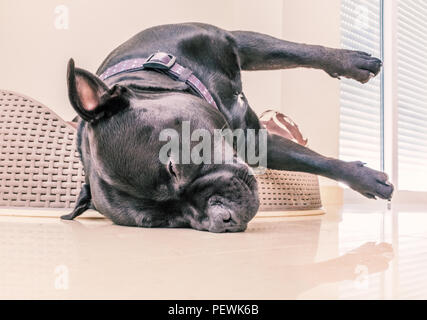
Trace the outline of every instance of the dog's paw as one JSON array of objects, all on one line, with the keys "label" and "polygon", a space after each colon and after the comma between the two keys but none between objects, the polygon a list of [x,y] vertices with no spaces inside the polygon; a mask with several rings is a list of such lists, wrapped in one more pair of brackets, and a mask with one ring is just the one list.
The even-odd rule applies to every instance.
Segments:
[{"label": "dog's paw", "polygon": [[356,162],[351,162],[347,163],[345,178],[345,182],[354,190],[360,193],[368,198],[374,199],[378,198],[385,199],[391,199],[394,189],[393,185],[389,182],[387,174],[379,171],[374,170],[365,166],[364,163],[358,161]]},{"label": "dog's paw", "polygon": [[381,71],[382,63],[380,59],[373,57],[369,54],[361,51],[343,50],[335,49],[328,54],[327,63],[325,70],[329,75],[335,78],[346,77],[364,83],[368,82],[372,78],[376,76]]}]

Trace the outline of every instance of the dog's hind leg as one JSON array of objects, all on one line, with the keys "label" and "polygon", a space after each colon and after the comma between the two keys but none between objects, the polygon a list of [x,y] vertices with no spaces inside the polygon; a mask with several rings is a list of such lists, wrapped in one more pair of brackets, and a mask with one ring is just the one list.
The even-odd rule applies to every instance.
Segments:
[{"label": "dog's hind leg", "polygon": [[378,74],[383,63],[378,59],[365,52],[330,48],[314,45],[300,44],[282,40],[261,33],[242,31],[231,31],[236,43],[241,67],[242,70],[269,70],[286,69],[300,67],[322,69],[331,76],[336,78],[343,77],[354,79],[362,83],[365,83]]},{"label": "dog's hind leg", "polygon": [[76,205],[73,211],[69,214],[61,216],[61,219],[68,220],[72,220],[77,217],[90,208],[91,204],[91,198],[90,185],[86,183],[82,185],[82,187],[76,203]]}]

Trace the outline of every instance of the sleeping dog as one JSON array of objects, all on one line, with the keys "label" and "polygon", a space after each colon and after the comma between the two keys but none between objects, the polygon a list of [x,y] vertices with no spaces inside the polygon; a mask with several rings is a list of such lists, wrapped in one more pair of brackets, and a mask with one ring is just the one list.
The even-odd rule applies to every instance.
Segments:
[{"label": "sleeping dog", "polygon": [[[308,172],[341,181],[368,198],[390,199],[394,190],[386,174],[369,168],[359,161],[346,162],[326,157],[276,134],[266,133],[242,91],[241,70],[274,70],[301,67],[321,69],[334,78],[345,77],[365,83],[378,74],[382,65],[381,61],[364,52],[293,43],[255,32],[239,31],[226,31],[211,25],[196,23],[186,23],[158,26],[142,31],[111,52],[95,74],[75,67],[72,59],[69,63],[67,75],[69,100],[80,117],[77,144],[85,172],[85,181],[73,212],[61,218],[71,220],[90,208],[94,208],[118,225],[148,227],[186,227],[213,232],[243,232],[256,213],[259,205],[256,180],[246,158],[236,151],[236,142],[232,142],[232,161],[210,161],[225,145],[213,146],[212,152],[199,152],[204,161],[192,161],[184,163],[180,157],[169,151],[162,154],[166,141],[162,136],[166,130],[178,133],[179,151],[184,149],[184,125],[192,132],[198,130],[214,135],[214,131],[221,129],[241,130],[244,143],[258,152],[265,151],[266,167],[271,169]],[[194,147],[193,139],[189,144]]]}]

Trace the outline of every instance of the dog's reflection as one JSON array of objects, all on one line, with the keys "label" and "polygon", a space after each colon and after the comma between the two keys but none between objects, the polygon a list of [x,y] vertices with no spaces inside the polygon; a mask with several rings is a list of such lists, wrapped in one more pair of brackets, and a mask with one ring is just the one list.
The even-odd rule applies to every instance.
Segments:
[{"label": "dog's reflection", "polygon": [[[283,261],[280,268],[271,268],[272,278],[277,282],[277,286],[273,283],[273,288],[282,294],[281,298],[297,298],[302,294],[314,288],[324,284],[338,283],[346,280],[354,281],[354,287],[362,289],[369,285],[369,278],[373,275],[387,270],[394,257],[394,251],[392,245],[388,243],[367,242],[341,255],[337,256],[338,247],[341,243],[338,234],[339,222],[325,221],[324,217],[292,218],[256,222],[253,227],[257,232],[277,238],[285,244],[277,257],[266,257],[266,259],[274,259]],[[321,229],[323,234],[327,233],[326,242],[321,240]],[[323,260],[319,259],[319,255],[329,257]]]},{"label": "dog's reflection", "polygon": [[306,264],[286,267],[283,271],[284,277],[283,281],[286,283],[293,283],[293,290],[286,290],[286,292],[295,298],[301,294],[313,288],[323,284],[333,283],[348,280],[352,280],[359,285],[367,280],[369,276],[387,270],[390,262],[394,257],[393,249],[390,243],[383,243],[367,242],[359,247],[350,251],[347,253],[336,258],[316,263]]}]

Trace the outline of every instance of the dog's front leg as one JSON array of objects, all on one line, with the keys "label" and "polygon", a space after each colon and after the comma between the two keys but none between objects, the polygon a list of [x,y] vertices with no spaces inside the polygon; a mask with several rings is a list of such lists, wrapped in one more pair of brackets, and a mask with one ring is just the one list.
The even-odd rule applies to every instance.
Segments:
[{"label": "dog's front leg", "polygon": [[268,136],[267,145],[267,166],[271,169],[307,172],[327,177],[335,180],[344,182],[356,191],[369,198],[373,198],[377,197],[385,199],[390,199],[393,192],[393,188],[392,184],[388,182],[388,178],[386,174],[366,167],[363,163],[358,161],[352,162],[347,162],[323,156],[309,149],[282,137],[273,134]]},{"label": "dog's front leg", "polygon": [[331,76],[336,78],[343,77],[354,79],[362,83],[365,83],[378,74],[382,65],[381,61],[367,53],[358,51],[329,48],[321,46],[315,45],[300,44],[282,40],[261,33],[242,31],[233,31],[232,34],[235,40],[239,57],[240,65],[242,70],[267,70],[286,69],[300,67],[322,69]]},{"label": "dog's front leg", "polygon": [[72,220],[77,217],[90,208],[91,204],[91,195],[90,186],[88,183],[84,183],[86,184],[83,184],[79,195],[74,209],[70,214],[65,215],[61,216],[61,219],[66,220]]}]

